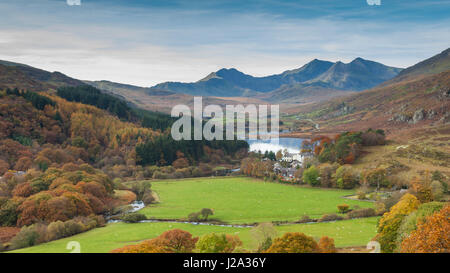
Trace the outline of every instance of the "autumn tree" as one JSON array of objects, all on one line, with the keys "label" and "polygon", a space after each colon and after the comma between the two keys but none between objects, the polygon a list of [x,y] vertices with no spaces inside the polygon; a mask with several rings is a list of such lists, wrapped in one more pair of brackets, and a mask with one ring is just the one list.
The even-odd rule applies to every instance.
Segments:
[{"label": "autumn tree", "polygon": [[410,236],[404,239],[401,245],[401,252],[412,253],[448,253],[450,250],[450,223],[449,219],[450,215],[450,205],[446,205],[441,211],[437,212],[418,223],[416,230],[412,232]]},{"label": "autumn tree", "polygon": [[0,175],[2,175],[8,171],[10,167],[9,163],[8,163],[5,161],[1,159],[0,160]]},{"label": "autumn tree", "polygon": [[357,178],[353,172],[351,166],[345,165],[340,167],[336,170],[335,176],[337,187],[344,189],[351,189],[355,187],[358,182]]},{"label": "autumn tree", "polygon": [[400,200],[397,204],[392,207],[389,212],[386,212],[380,220],[378,226],[378,233],[375,239],[380,243],[382,252],[393,252],[396,246],[396,240],[398,235],[398,231],[405,216],[416,210],[420,206],[420,201],[414,196],[410,194],[405,194]]},{"label": "autumn tree", "polygon": [[317,253],[321,251],[317,243],[313,238],[306,235],[302,233],[296,232],[286,232],[282,237],[276,238],[271,246],[267,249],[266,253]]},{"label": "autumn tree", "polygon": [[334,240],[333,238],[330,238],[326,236],[324,236],[320,238],[318,245],[321,253],[336,253],[337,251],[335,247]]},{"label": "autumn tree", "polygon": [[272,244],[273,239],[274,239],[278,232],[277,231],[272,223],[261,223],[256,226],[257,227],[252,228],[251,233],[252,237],[253,237],[257,244],[257,250],[258,252],[262,252],[268,249]]},{"label": "autumn tree", "polygon": [[312,166],[303,172],[303,181],[311,185],[312,186],[316,186],[320,184],[319,176],[319,172],[317,168],[314,166]]},{"label": "autumn tree", "polygon": [[390,183],[389,182],[386,177],[387,177],[387,173],[385,169],[383,168],[377,168],[373,169],[367,170],[362,174],[363,178],[363,183],[369,186],[374,186],[378,190],[379,190],[381,186],[386,186]]},{"label": "autumn tree", "polygon": [[195,247],[197,240],[198,242],[198,237],[193,237],[191,233],[180,229],[175,229],[166,231],[159,236],[155,239],[155,244],[159,245],[168,252],[173,253],[191,253]]},{"label": "autumn tree", "polygon": [[168,251],[155,240],[147,240],[143,242],[135,245],[131,245],[125,246],[124,247],[112,250],[111,253],[169,253]]},{"label": "autumn tree", "polygon": [[237,247],[242,245],[242,242],[237,235],[221,234],[212,233],[204,235],[200,238],[196,244],[196,248],[198,252],[203,253],[232,253]]},{"label": "autumn tree", "polygon": [[177,229],[166,231],[157,237],[143,242],[135,245],[131,245],[116,249],[110,252],[115,253],[191,253],[195,247],[198,237],[194,237],[188,232],[183,230]]},{"label": "autumn tree", "polygon": [[433,195],[432,190],[431,183],[430,179],[426,178],[423,179],[415,178],[411,182],[411,193],[412,193],[423,203],[429,202],[433,201]]},{"label": "autumn tree", "polygon": [[444,207],[445,203],[439,202],[429,202],[420,205],[417,210],[411,213],[404,218],[399,229],[398,234],[399,234],[396,241],[397,246],[396,250],[400,250],[401,242],[410,235],[413,231],[417,229],[417,226],[419,222],[426,220],[426,217],[440,211]]}]

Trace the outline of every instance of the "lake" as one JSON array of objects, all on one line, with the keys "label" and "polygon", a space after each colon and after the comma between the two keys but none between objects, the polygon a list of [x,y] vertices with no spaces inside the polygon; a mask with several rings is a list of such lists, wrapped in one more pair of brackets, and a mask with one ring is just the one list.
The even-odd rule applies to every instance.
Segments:
[{"label": "lake", "polygon": [[246,141],[248,142],[250,147],[250,151],[254,151],[255,152],[260,151],[263,153],[266,151],[271,151],[275,153],[280,150],[287,149],[291,153],[299,153],[300,151],[301,145],[304,139],[298,138],[275,138],[277,139],[261,140],[251,140],[247,139]]}]

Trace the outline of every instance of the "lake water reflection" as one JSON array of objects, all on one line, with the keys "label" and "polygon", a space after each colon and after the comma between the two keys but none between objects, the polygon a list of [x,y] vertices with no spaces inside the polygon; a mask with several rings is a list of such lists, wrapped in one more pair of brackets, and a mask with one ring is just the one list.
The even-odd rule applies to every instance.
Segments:
[{"label": "lake water reflection", "polygon": [[277,151],[287,149],[291,153],[299,153],[303,139],[299,138],[276,138],[278,139],[260,140],[247,140],[250,146],[250,151],[256,151],[254,152],[260,151],[263,153],[266,151],[272,151],[276,153]]}]

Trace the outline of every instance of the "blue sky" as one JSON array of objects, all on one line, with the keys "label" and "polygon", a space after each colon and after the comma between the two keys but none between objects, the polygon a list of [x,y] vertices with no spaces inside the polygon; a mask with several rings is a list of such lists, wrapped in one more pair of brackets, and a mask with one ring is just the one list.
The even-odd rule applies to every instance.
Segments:
[{"label": "blue sky", "polygon": [[59,71],[77,78],[91,80],[103,79],[145,86],[149,86],[166,81],[195,81],[223,67],[234,67],[246,73],[257,76],[279,73],[285,70],[297,68],[315,58],[348,62],[357,57],[361,57],[397,67],[407,67],[450,47],[450,0],[381,0],[381,6],[369,6],[365,0],[304,0],[288,0],[284,1],[266,0],[212,0],[208,1],[140,0],[81,0],[81,6],[68,6],[65,0],[0,0],[0,59],[21,62],[52,71]]}]

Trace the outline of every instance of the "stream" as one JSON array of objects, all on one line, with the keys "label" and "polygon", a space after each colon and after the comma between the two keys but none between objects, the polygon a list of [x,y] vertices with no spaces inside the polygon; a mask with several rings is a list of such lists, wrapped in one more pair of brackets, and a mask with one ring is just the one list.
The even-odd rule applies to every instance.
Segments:
[{"label": "stream", "polygon": [[[148,220],[144,220],[137,222],[140,223],[154,223],[158,222],[175,223],[180,223],[196,225],[218,226],[223,227],[248,228],[254,227],[255,226],[249,225],[243,225],[221,224],[216,224],[204,222],[194,222],[184,221],[168,220],[164,220],[150,219]],[[137,212],[145,207],[145,206],[144,202],[140,201],[135,201],[129,205],[132,207],[127,213],[133,213]],[[123,222],[123,220],[108,220],[107,223],[116,223]]]}]

